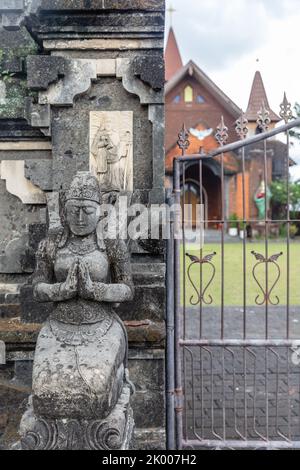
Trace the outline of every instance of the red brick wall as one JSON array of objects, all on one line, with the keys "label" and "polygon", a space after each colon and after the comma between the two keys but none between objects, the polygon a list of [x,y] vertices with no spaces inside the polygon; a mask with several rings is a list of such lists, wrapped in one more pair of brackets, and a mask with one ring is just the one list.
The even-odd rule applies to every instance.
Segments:
[{"label": "red brick wall", "polygon": [[[166,125],[165,144],[167,153],[170,148],[176,142],[178,134],[184,122],[187,128],[195,126],[198,122],[202,121],[209,127],[216,129],[223,114],[225,123],[229,129],[229,142],[237,140],[237,136],[234,129],[235,118],[224,108],[218,102],[207,90],[192,77],[186,77],[183,81],[174,88],[166,97]],[[184,103],[184,88],[189,85],[194,88],[194,103]],[[198,104],[195,100],[197,95],[201,95],[204,99],[206,103]],[[176,104],[172,102],[176,95],[181,95],[181,102]]]},{"label": "red brick wall", "polygon": [[[242,173],[238,173],[238,174],[231,178],[229,185],[229,215],[236,213],[241,221],[243,218],[243,211],[244,207],[243,200],[243,178]],[[244,181],[245,179],[245,216],[248,220],[250,213],[250,206],[249,183],[250,175],[246,171]]]}]

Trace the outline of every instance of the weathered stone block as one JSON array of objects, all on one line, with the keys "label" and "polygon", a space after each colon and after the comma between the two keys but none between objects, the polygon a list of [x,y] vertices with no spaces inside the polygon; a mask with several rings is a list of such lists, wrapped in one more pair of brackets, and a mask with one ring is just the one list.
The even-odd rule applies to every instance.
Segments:
[{"label": "weathered stone block", "polygon": [[164,0],[102,0],[100,3],[99,0],[89,0],[88,2],[85,0],[41,0],[41,11],[83,10],[108,10],[135,10],[154,11],[159,10],[164,11],[165,5]]},{"label": "weathered stone block", "polygon": [[3,70],[5,70],[11,73],[11,74],[23,72],[23,59],[19,57],[7,57],[3,59],[2,64]]},{"label": "weathered stone block", "polygon": [[160,427],[157,428],[152,428],[144,429],[146,428],[139,429],[135,429],[134,438],[134,443],[132,449],[139,450],[166,450],[166,435],[165,430]]},{"label": "weathered stone block", "polygon": [[160,90],[164,87],[165,81],[165,76],[164,61],[162,57],[158,56],[143,56],[141,57],[136,57],[132,63],[132,71],[134,75],[140,77],[141,80],[147,84],[148,84],[155,90]]},{"label": "weathered stone block", "polygon": [[[41,128],[42,132],[46,135],[50,134],[51,118],[51,111],[49,105],[42,105],[36,104],[32,102],[32,98],[26,98],[26,119],[30,122],[31,126]],[[45,128],[49,128],[48,129],[47,133]]]},{"label": "weathered stone block", "polygon": [[27,59],[27,83],[29,88],[36,90],[46,90],[50,84],[57,81],[61,78],[65,76],[66,72],[66,68],[67,64],[65,58],[61,57],[51,56],[28,56]]},{"label": "weathered stone block", "polygon": [[[19,423],[26,406],[26,402],[30,391],[29,387],[13,384],[10,380],[0,380],[0,418],[2,422],[2,426],[0,426],[0,448],[9,449],[11,445],[15,443],[19,439],[18,430]],[[0,366],[0,379],[1,377],[1,368],[7,366]]]},{"label": "weathered stone block", "polygon": [[24,254],[21,258],[21,262],[22,268],[24,272],[32,273],[34,271],[36,260],[36,254],[40,241],[46,237],[46,224],[30,224],[28,234],[28,248],[25,250]]},{"label": "weathered stone block", "polygon": [[0,307],[0,318],[14,318],[20,316],[21,311],[20,304],[2,304],[1,302]]},{"label": "weathered stone block", "polygon": [[154,285],[147,285],[141,286],[136,285],[135,290],[135,295],[134,300],[119,307],[118,311],[124,320],[138,320],[149,319],[155,321],[163,321],[165,317],[165,290],[164,286]]},{"label": "weathered stone block", "polygon": [[44,191],[50,191],[52,188],[52,171],[53,165],[52,160],[40,159],[38,160],[26,160],[25,165],[25,177],[32,182],[33,185],[37,186]]},{"label": "weathered stone block", "polygon": [[24,27],[18,31],[7,31],[0,27],[0,118],[5,118],[16,119],[25,117],[25,100],[28,92],[27,87],[26,78],[23,72],[23,61],[28,54],[32,54],[36,53],[37,45]]},{"label": "weathered stone block", "polygon": [[137,428],[150,428],[164,426],[164,355],[163,350],[153,350],[141,351],[131,350],[129,357],[129,365],[131,380],[135,384],[136,390],[133,401],[133,409]]},{"label": "weathered stone block", "polygon": [[0,0],[0,13],[8,11],[12,11],[19,12],[23,10],[24,4],[24,0]]},{"label": "weathered stone block", "polygon": [[138,345],[140,348],[143,344],[158,347],[163,347],[165,338],[165,324],[162,322],[154,322],[150,320],[145,320],[143,321],[126,321],[124,322],[127,329],[128,340],[131,345]]},{"label": "weathered stone block", "polygon": [[24,360],[18,360],[16,361],[15,362],[14,373],[14,377],[12,381],[13,384],[16,385],[31,387],[32,383],[32,373],[33,365],[32,361]]},{"label": "weathered stone block", "polygon": [[27,323],[43,323],[48,317],[50,313],[53,309],[53,303],[42,303],[36,302],[33,298],[33,290],[32,285],[23,285],[20,292],[21,314],[21,318],[22,322]]}]

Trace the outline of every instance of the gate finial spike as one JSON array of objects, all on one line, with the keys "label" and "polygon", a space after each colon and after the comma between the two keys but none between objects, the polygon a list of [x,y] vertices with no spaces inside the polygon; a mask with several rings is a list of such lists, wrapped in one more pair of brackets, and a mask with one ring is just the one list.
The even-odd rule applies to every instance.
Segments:
[{"label": "gate finial spike", "polygon": [[236,126],[235,128],[236,132],[240,138],[240,140],[245,140],[249,131],[248,126],[248,120],[247,120],[245,115],[243,111],[241,115],[239,118],[236,122]]},{"label": "gate finial spike", "polygon": [[216,130],[216,132],[215,137],[220,146],[224,146],[226,143],[229,137],[228,133],[228,129],[225,124],[223,115],[222,117],[221,115],[221,121]]},{"label": "gate finial spike", "polygon": [[266,132],[269,128],[269,126],[271,122],[270,116],[270,112],[266,108],[264,100],[262,102],[261,108],[258,112],[258,117],[257,121],[258,127],[263,131],[261,132]]},{"label": "gate finial spike", "polygon": [[292,111],[291,108],[291,103],[288,101],[287,96],[285,91],[284,93],[283,101],[280,105],[280,111],[279,115],[285,122],[286,125],[293,117]]},{"label": "gate finial spike", "polygon": [[184,154],[187,149],[189,148],[190,144],[189,139],[188,141],[189,133],[186,128],[185,124],[184,122],[181,130],[178,135],[178,139],[177,144],[180,149],[181,149],[183,154]]}]

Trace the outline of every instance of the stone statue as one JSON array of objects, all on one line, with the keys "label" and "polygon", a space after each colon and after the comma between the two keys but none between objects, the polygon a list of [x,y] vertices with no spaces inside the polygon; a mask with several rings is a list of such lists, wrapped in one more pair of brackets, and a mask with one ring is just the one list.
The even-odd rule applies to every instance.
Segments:
[{"label": "stone statue", "polygon": [[107,450],[128,448],[133,428],[133,422],[130,398],[134,386],[129,382],[127,367],[127,337],[124,325],[114,310],[114,304],[131,300],[133,296],[133,287],[128,253],[123,240],[104,240],[96,234],[100,215],[101,195],[97,179],[86,172],[79,172],[74,179],[62,203],[61,215],[63,227],[62,233],[41,242],[37,255],[37,263],[33,281],[35,299],[41,302],[54,302],[55,307],[38,337],[33,369],[33,390],[28,409],[23,416],[20,427],[22,449],[90,449]]},{"label": "stone statue", "polygon": [[[268,186],[266,190],[266,186],[263,180],[261,175],[261,181],[259,186],[254,196],[254,201],[256,205],[258,212],[258,216],[259,220],[264,220],[267,215],[269,209],[270,201],[272,195],[270,190]],[[267,212],[266,214],[266,210],[267,208]]]}]

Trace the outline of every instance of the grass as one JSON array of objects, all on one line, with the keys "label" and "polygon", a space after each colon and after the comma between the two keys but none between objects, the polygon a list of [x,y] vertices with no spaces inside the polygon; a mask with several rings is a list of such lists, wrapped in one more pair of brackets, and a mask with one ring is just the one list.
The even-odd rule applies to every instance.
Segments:
[{"label": "grass", "polygon": [[[225,243],[224,248],[224,304],[230,306],[242,306],[244,294],[243,255],[243,242],[239,243]],[[254,279],[252,271],[257,261],[251,252],[255,251],[265,256],[265,247],[264,242],[246,243],[246,301],[249,306],[256,305],[255,300],[259,294],[259,300],[263,300],[262,293]],[[269,242],[268,257],[281,252],[283,253],[277,261],[281,271],[280,278],[271,295],[272,301],[277,302],[276,295],[279,300],[279,305],[286,305],[287,301],[287,244],[282,242]],[[202,257],[217,252],[212,261],[216,269],[215,276],[206,293],[207,300],[213,299],[212,306],[219,306],[221,302],[221,244],[204,244]],[[289,297],[290,305],[300,305],[300,243],[290,243],[290,292]],[[186,305],[191,305],[191,297],[193,296],[192,302],[197,301],[197,293],[186,275],[185,289]],[[202,274],[203,290],[212,276],[213,268],[205,262],[202,266]],[[265,289],[266,283],[266,263],[261,263],[255,270],[257,278]],[[196,287],[200,290],[200,264],[194,264],[190,271],[191,278]],[[278,272],[275,265],[267,262],[269,279],[268,288],[270,290],[276,279]],[[184,254],[182,248],[181,261],[181,278],[183,283],[184,269],[187,274],[191,261]],[[188,244],[185,249],[186,253],[200,257],[200,249],[194,244]],[[185,296],[182,292],[182,302]]]}]

